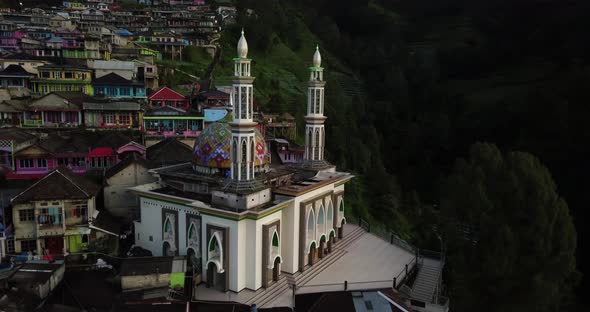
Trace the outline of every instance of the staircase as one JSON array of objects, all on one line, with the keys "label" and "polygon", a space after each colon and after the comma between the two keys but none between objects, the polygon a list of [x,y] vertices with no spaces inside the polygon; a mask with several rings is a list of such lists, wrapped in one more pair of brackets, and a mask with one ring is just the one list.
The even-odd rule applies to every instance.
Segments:
[{"label": "staircase", "polygon": [[[345,249],[353,243],[360,237],[366,233],[362,227],[354,227],[356,228],[349,233],[341,240],[336,242],[332,247],[332,252],[326,255],[312,266],[301,272],[297,272],[291,275],[294,279],[297,286],[302,286],[314,278],[320,273],[347,253]],[[287,282],[287,277],[288,273],[282,273],[278,281],[273,284],[269,287],[258,291],[255,296],[250,299],[246,302],[247,306],[255,303],[259,307],[264,307],[269,304],[275,299],[292,290],[291,289]]]},{"label": "staircase", "polygon": [[423,302],[432,303],[439,281],[440,276],[442,269],[439,261],[435,260],[428,259],[424,259],[423,264],[419,268],[417,275],[412,287],[412,298]]}]

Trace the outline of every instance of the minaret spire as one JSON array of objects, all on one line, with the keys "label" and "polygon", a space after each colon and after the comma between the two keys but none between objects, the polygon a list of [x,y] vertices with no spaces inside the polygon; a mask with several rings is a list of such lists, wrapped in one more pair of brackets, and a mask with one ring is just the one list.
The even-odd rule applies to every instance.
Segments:
[{"label": "minaret spire", "polygon": [[254,180],[255,171],[255,128],[257,124],[253,119],[253,83],[255,78],[251,76],[251,60],[247,58],[248,50],[247,42],[242,29],[240,38],[237,45],[237,51],[238,57],[234,59],[234,75],[230,98],[230,104],[232,107],[232,120],[230,124],[232,133],[231,150],[231,179],[235,182],[250,181]]},{"label": "minaret spire", "polygon": [[304,159],[307,164],[313,166],[325,164],[324,157],[325,134],[324,123],[326,119],[324,115],[324,92],[325,82],[323,79],[323,69],[321,66],[321,56],[318,44],[312,59],[312,66],[309,67],[310,73],[310,78],[308,84],[308,98],[307,113],[305,117],[306,122],[305,141],[305,155]]}]

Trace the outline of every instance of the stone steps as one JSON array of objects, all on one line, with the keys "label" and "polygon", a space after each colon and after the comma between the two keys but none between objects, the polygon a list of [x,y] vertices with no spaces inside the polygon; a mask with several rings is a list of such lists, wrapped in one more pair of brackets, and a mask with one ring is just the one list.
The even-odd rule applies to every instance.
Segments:
[{"label": "stone steps", "polygon": [[[332,252],[321,259],[315,264],[302,272],[299,271],[291,275],[294,279],[297,285],[301,286],[310,281],[320,273],[347,253],[345,250],[349,245],[355,242],[358,238],[366,233],[360,226],[347,234],[344,238],[333,245]],[[246,302],[247,306],[256,303],[258,307],[264,307],[277,297],[284,295],[286,291],[291,291],[291,287],[288,285],[286,277],[289,273],[283,273],[277,282],[266,289],[257,294]]]},{"label": "stone steps", "polygon": [[423,266],[419,270],[415,281],[412,287],[412,298],[418,300],[425,302],[431,302],[437,287],[442,268],[433,266]]}]

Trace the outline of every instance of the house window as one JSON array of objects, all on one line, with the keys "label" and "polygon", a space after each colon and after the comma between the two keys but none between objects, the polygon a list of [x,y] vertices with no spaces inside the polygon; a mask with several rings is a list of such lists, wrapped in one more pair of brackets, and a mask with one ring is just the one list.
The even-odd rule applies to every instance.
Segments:
[{"label": "house window", "polygon": [[115,124],[115,115],[113,114],[105,114],[104,117],[105,123],[108,124]]},{"label": "house window", "polygon": [[69,159],[67,158],[58,158],[57,161],[58,161],[58,165],[62,165],[67,166],[69,165]]},{"label": "house window", "polygon": [[20,240],[21,250],[21,251],[25,252],[26,251],[35,251],[37,248],[36,240],[22,240],[21,242]]},{"label": "house window", "polygon": [[72,160],[72,165],[74,166],[85,167],[85,158],[81,157],[73,157]]},{"label": "house window", "polygon": [[128,115],[120,115],[119,118],[119,123],[124,124],[129,124],[131,123],[130,116]]},{"label": "house window", "polygon": [[107,90],[106,95],[111,96],[115,96],[117,95],[116,88],[114,87],[107,87],[106,90]]},{"label": "house window", "polygon": [[84,220],[82,221],[87,221],[88,210],[88,206],[86,202],[78,202],[72,209],[72,216],[75,218],[81,218]]},{"label": "house window", "polygon": [[148,73],[152,73],[153,72],[153,68],[149,67],[146,68],[146,69]]},{"label": "house window", "polygon": [[120,95],[123,96],[130,96],[130,88],[120,88]]},{"label": "house window", "polygon": [[44,208],[40,209],[40,213],[38,216],[38,224],[41,225],[58,225],[62,224],[62,212],[61,208],[53,207],[51,208]]},{"label": "house window", "polygon": [[78,123],[78,112],[71,111],[69,112],[65,112],[65,121],[68,123]]},{"label": "house window", "polygon": [[33,159],[21,159],[20,161],[19,159],[19,164],[20,168],[34,168],[34,163]]},{"label": "house window", "polygon": [[34,221],[34,209],[22,209],[20,210],[19,211],[19,218],[20,222],[25,222]]},{"label": "house window", "polygon": [[57,123],[61,122],[61,112],[50,111],[45,113],[45,118],[47,122],[53,123]]},{"label": "house window", "polygon": [[24,85],[21,79],[11,79],[10,81],[10,85],[13,86],[22,86]]},{"label": "house window", "polygon": [[47,160],[45,159],[37,159],[37,167],[40,168],[47,168]]},{"label": "house window", "polygon": [[49,72],[42,72],[40,73],[42,78],[49,78],[50,76]]},{"label": "house window", "polygon": [[71,72],[65,72],[64,74],[64,78],[67,79],[73,79],[73,73]]},{"label": "house window", "polygon": [[10,254],[14,254],[15,252],[15,241],[13,239],[9,239],[6,241],[7,245],[7,253]]}]

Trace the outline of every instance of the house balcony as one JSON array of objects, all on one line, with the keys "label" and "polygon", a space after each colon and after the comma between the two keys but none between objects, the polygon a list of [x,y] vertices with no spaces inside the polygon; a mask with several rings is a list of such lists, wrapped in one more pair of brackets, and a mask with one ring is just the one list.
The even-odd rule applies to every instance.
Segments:
[{"label": "house balcony", "polygon": [[40,237],[55,236],[64,235],[65,232],[63,228],[63,224],[57,224],[53,225],[47,225],[39,226],[39,228],[37,232],[37,236]]},{"label": "house balcony", "polygon": [[22,122],[22,126],[25,127],[39,127],[43,126],[43,121],[41,120],[25,120]]},{"label": "house balcony", "polygon": [[199,136],[201,131],[186,130],[182,131],[173,131],[169,130],[159,131],[151,131],[147,130],[146,133],[145,137],[148,139],[165,138],[172,138],[170,137],[179,138],[195,138]]}]

